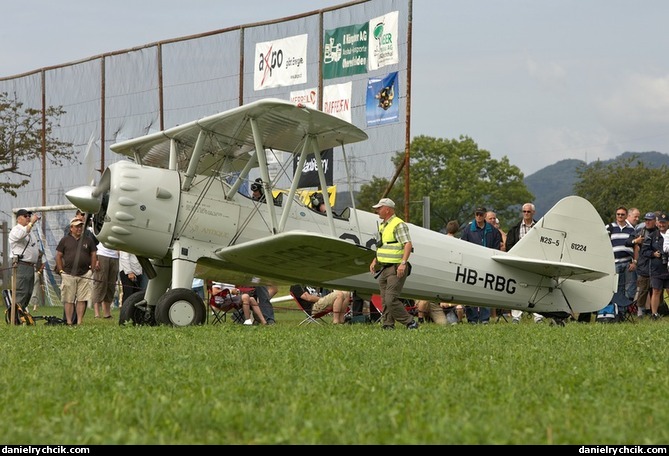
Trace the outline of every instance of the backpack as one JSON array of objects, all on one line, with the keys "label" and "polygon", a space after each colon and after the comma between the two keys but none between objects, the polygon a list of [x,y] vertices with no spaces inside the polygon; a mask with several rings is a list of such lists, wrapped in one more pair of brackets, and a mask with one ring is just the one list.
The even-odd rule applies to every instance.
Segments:
[{"label": "backpack", "polygon": [[596,315],[596,321],[604,323],[616,322],[618,313],[617,304],[615,303],[611,303],[606,306],[598,311]]},{"label": "backpack", "polygon": [[[16,303],[15,310],[15,325],[35,325],[35,321],[30,313],[25,311],[20,304]],[[12,299],[10,290],[3,290],[3,298],[6,306],[5,315],[5,320],[7,324],[11,324],[11,315]]]}]

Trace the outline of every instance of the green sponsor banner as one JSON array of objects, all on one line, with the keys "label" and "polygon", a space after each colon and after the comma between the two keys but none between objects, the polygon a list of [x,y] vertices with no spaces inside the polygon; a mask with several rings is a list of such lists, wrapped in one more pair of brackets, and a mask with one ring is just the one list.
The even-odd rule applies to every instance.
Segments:
[{"label": "green sponsor banner", "polygon": [[324,38],[323,79],[329,79],[365,73],[367,72],[367,64],[369,44],[368,37],[368,23],[348,26],[325,31]]}]

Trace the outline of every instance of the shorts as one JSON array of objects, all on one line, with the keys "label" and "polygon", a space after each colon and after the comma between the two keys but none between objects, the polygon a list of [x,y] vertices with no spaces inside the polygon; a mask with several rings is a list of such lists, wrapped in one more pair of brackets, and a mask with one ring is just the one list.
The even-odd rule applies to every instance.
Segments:
[{"label": "shorts", "polygon": [[664,289],[669,289],[669,276],[667,277],[662,276],[658,277],[651,277],[650,280],[650,287],[653,289],[663,290]]},{"label": "shorts", "polygon": [[212,305],[218,309],[224,311],[228,311],[234,308],[242,308],[241,296],[227,294],[224,296],[217,295],[212,298]]},{"label": "shorts", "polygon": [[119,262],[118,258],[112,258],[104,256],[98,256],[98,261],[101,269],[93,274],[94,279],[93,288],[93,302],[98,303],[105,302],[110,303],[114,301],[119,270]]},{"label": "shorts", "polygon": [[62,273],[61,292],[61,301],[64,303],[72,303],[84,301],[90,301],[92,288],[91,284],[93,277],[93,272],[89,270],[82,276],[75,276],[64,273]]},{"label": "shorts", "polygon": [[315,314],[329,308],[332,308],[335,300],[340,292],[338,291],[334,291],[321,298],[313,305],[312,310],[312,314]]},{"label": "shorts", "polygon": [[433,322],[439,325],[447,325],[447,317],[445,313],[443,308],[438,304],[433,302],[429,302],[427,308],[429,315]]}]

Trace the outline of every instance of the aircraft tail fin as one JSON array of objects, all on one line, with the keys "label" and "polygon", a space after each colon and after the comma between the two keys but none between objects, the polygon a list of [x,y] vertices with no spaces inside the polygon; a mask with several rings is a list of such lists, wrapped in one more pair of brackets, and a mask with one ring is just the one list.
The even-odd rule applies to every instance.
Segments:
[{"label": "aircraft tail fin", "polygon": [[568,279],[583,281],[594,281],[609,276],[612,284],[615,277],[614,257],[609,237],[603,221],[591,203],[585,199],[577,196],[568,196],[556,203],[535,225],[506,255],[496,255],[492,259],[502,263],[559,280]]}]

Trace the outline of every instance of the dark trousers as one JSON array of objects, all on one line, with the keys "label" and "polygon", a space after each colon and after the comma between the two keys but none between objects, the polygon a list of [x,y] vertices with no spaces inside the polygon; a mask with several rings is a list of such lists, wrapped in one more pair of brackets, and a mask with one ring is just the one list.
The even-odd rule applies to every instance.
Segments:
[{"label": "dark trousers", "polygon": [[259,286],[255,288],[255,296],[259,307],[264,317],[268,324],[275,323],[275,319],[273,306],[271,302],[268,289],[264,286]]},{"label": "dark trousers", "polygon": [[393,265],[384,268],[378,276],[380,293],[383,307],[381,317],[383,326],[394,326],[395,321],[407,325],[413,322],[413,316],[407,312],[404,304],[399,298],[407,277],[406,273],[401,279],[397,274],[397,265]]}]

